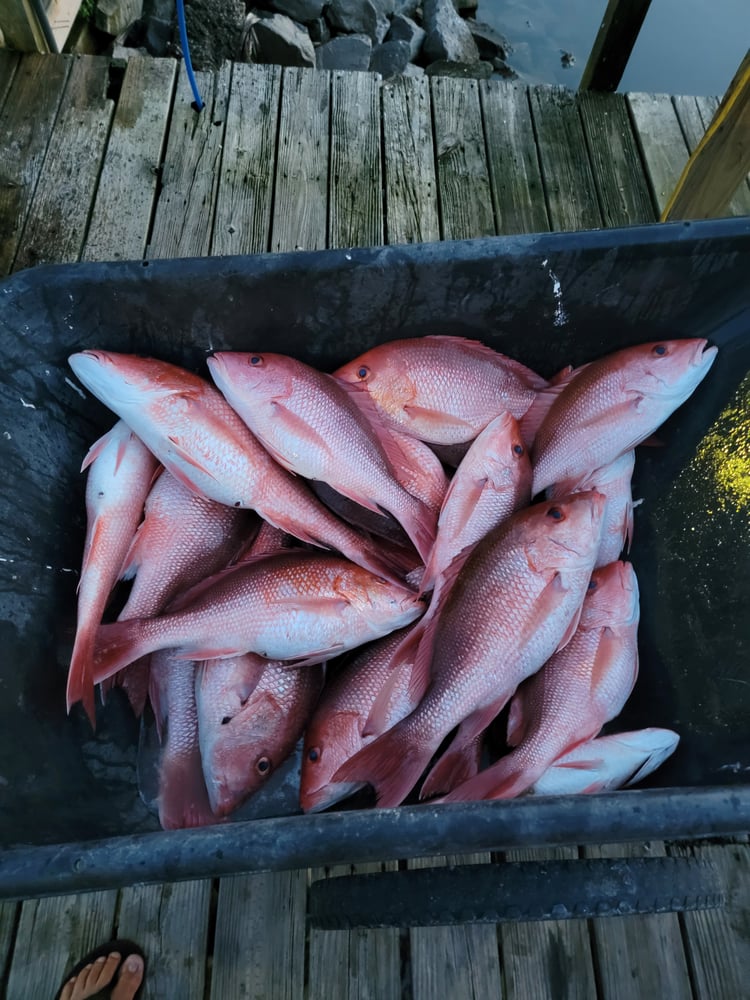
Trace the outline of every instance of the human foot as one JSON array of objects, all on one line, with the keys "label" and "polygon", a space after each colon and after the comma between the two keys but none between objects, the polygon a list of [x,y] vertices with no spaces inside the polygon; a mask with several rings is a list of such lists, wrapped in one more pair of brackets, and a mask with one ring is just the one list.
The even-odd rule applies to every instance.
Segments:
[{"label": "human foot", "polygon": [[139,950],[128,948],[124,957],[118,946],[121,942],[113,942],[108,946],[103,946],[97,949],[76,966],[57,994],[57,1000],[86,1000],[99,994],[105,989],[110,988],[108,994],[112,1000],[133,1000],[142,984],[144,975],[144,959]]}]

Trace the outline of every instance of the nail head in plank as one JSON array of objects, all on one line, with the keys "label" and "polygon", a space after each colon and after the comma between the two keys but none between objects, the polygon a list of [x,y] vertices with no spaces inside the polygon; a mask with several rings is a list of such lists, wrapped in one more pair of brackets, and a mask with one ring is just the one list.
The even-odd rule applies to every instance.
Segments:
[{"label": "nail head in plank", "polygon": [[324,249],[326,244],[328,184],[330,105],[330,72],[286,67],[283,72],[271,248],[275,251]]},{"label": "nail head in plank", "polygon": [[148,252],[150,258],[205,256],[209,251],[219,178],[232,65],[226,63],[215,73],[197,73],[196,77],[205,105],[201,113],[192,109],[193,95],[185,73],[179,73],[175,101],[170,122],[165,159],[162,175],[162,187],[158,200]]},{"label": "nail head in plank", "polygon": [[63,88],[70,69],[70,59],[66,57],[48,58],[42,55],[29,54],[22,57],[17,69],[0,118],[0,142],[3,152],[0,162],[0,276],[10,271],[39,176],[49,140],[62,97]]},{"label": "nail head in plank", "polygon": [[440,236],[429,80],[425,77],[419,78],[397,77],[382,87],[383,142],[386,200],[386,227],[388,244],[438,241]]},{"label": "nail head in plank", "polygon": [[[311,927],[309,934],[308,990],[307,1000],[401,1000],[400,931],[390,928],[323,931]],[[331,870],[315,869],[310,871],[311,880],[350,874],[365,874],[398,870],[398,862],[389,862],[341,866],[334,866]]]},{"label": "nail head in plank", "polygon": [[[593,935],[597,956],[602,1000],[640,1000],[644,997],[661,997],[688,998],[692,997],[688,971],[677,914],[667,913],[657,915],[604,918],[593,921]],[[616,844],[585,847],[584,852],[587,858],[621,858],[651,856],[660,857],[667,853],[662,842],[651,842],[636,844]]]},{"label": "nail head in plank", "polygon": [[601,206],[604,226],[615,227],[656,221],[646,178],[624,98],[622,94],[603,94],[590,92],[580,94],[578,101],[592,165],[594,178]]},{"label": "nail head in plank", "polygon": [[133,57],[128,62],[124,75],[82,259],[89,260],[137,259],[144,255],[156,191],[158,177],[178,63],[173,60]]},{"label": "nail head in plank", "polygon": [[571,92],[559,87],[535,87],[529,92],[550,221],[554,230],[592,229],[601,226],[601,218],[596,189],[580,117],[575,97]]},{"label": "nail head in plank", "polygon": [[444,239],[461,239],[495,235],[495,225],[479,97],[478,80],[431,77],[431,84],[439,199],[442,234]]},{"label": "nail head in plank", "polygon": [[[412,993],[413,1000],[432,1000],[436,997],[460,997],[469,1000],[484,1000],[489,997],[500,998],[504,996],[498,951],[497,929],[495,925],[466,924],[458,926],[410,928]],[[408,862],[408,868],[415,869],[489,863],[489,855],[485,853],[469,855],[415,859]]]},{"label": "nail head in plank", "polygon": [[265,252],[269,245],[281,77],[281,66],[238,64],[234,64],[227,116],[227,123],[211,251],[212,255],[244,254]]},{"label": "nail head in plank", "polygon": [[546,207],[527,90],[525,86],[494,80],[480,82],[480,94],[483,113],[493,200],[499,234],[512,234],[548,231],[550,227]]},{"label": "nail head in plank", "polygon": [[[501,925],[499,929],[507,1000],[557,1000],[561,997],[571,1000],[596,1000],[597,995],[595,975],[587,920],[572,919],[560,921],[540,921]],[[507,861],[536,861],[574,859],[578,857],[577,848],[557,848],[553,849],[523,849],[506,852]]]},{"label": "nail head in plank", "polygon": [[118,936],[136,941],[143,949],[149,962],[142,1000],[154,1000],[173,997],[182,1000],[203,1000],[205,989],[207,943],[211,887],[211,880],[205,879],[166,884],[129,887],[121,890],[118,924]]},{"label": "nail head in plank", "polygon": [[663,210],[688,159],[688,150],[670,97],[666,95],[639,93],[629,93],[626,97],[635,126],[636,135],[653,197],[659,216]]},{"label": "nail head in plank", "polygon": [[687,912],[680,915],[684,930],[685,947],[691,971],[691,979],[696,1000],[734,1000],[747,994],[747,978],[750,967],[750,847],[746,844],[729,844],[701,844],[669,847],[669,854],[680,857],[696,857],[712,863],[720,874],[726,898],[726,905],[722,908]]},{"label": "nail head in plank", "polygon": [[7,1000],[27,1000],[52,996],[63,977],[79,960],[95,947],[112,937],[117,895],[115,889],[107,891],[43,898],[23,902],[11,964],[7,992]]},{"label": "nail head in plank", "polygon": [[211,977],[211,996],[220,998],[249,997],[262,997],[266,1000],[297,1000],[304,995],[304,955],[307,878],[306,869],[278,873],[242,875],[222,878],[220,882]]}]

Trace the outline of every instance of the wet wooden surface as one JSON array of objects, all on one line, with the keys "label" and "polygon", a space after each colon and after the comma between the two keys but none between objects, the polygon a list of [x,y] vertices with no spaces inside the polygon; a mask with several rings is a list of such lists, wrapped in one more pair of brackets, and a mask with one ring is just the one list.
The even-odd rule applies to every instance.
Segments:
[{"label": "wet wooden surface", "polygon": [[[654,221],[716,105],[715,99],[582,94],[489,81],[402,79],[383,85],[374,77],[237,65],[199,76],[207,110],[197,116],[183,73],[169,61],[129,62],[123,79],[97,59],[29,55],[19,58],[0,52],[0,275],[39,261],[219,254],[403,242]],[[746,994],[750,944],[750,847],[743,843],[648,846],[647,853],[696,854],[714,861],[725,885],[727,908],[690,914],[405,930],[321,931],[306,926],[308,883],[352,870],[256,874],[0,905],[0,994],[14,1000],[52,996],[62,976],[87,949],[118,934],[139,939],[150,959],[146,998],[335,998],[545,997],[618,998],[655,996],[737,999]],[[579,856],[575,846],[554,851],[512,852],[507,858]],[[632,847],[587,848],[586,855],[624,856]],[[731,203],[732,214],[749,212],[746,185]]]}]

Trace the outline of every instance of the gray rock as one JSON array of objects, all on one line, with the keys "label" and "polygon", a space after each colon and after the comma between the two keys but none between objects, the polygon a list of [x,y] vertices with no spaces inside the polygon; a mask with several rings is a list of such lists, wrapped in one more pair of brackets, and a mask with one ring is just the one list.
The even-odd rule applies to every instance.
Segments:
[{"label": "gray rock", "polygon": [[326,14],[329,24],[340,31],[347,33],[357,33],[366,34],[373,42],[377,44],[383,41],[388,30],[388,19],[376,6],[373,0],[333,0]]},{"label": "gray rock", "polygon": [[408,77],[420,78],[425,76],[425,70],[424,68],[413,63],[409,63],[405,68],[402,75]]},{"label": "gray rock", "polygon": [[384,79],[389,79],[394,76],[402,74],[410,59],[410,46],[408,42],[400,40],[386,41],[373,49],[369,67],[370,71],[380,73]]},{"label": "gray rock", "polygon": [[461,13],[465,17],[471,15],[478,9],[478,0],[453,0],[453,4],[456,10]]},{"label": "gray rock", "polygon": [[401,14],[405,16],[413,18],[420,6],[422,0],[395,0],[394,7],[394,14]]},{"label": "gray rock", "polygon": [[175,0],[143,0],[143,17],[147,18],[151,16],[155,16],[165,20],[176,20],[176,9]]},{"label": "gray rock", "polygon": [[236,59],[241,51],[241,41],[246,12],[244,0],[186,0],[185,6],[191,57],[195,70],[209,70],[218,69],[228,60]]},{"label": "gray rock", "polygon": [[278,12],[284,14],[297,21],[303,23],[307,23],[321,17],[325,0],[273,0],[273,8]]},{"label": "gray rock", "polygon": [[385,41],[404,41],[408,43],[410,48],[410,60],[416,59],[426,35],[425,31],[410,18],[401,14],[394,14],[391,20],[390,28]]},{"label": "gray rock", "polygon": [[279,64],[288,66],[315,67],[316,63],[315,49],[308,33],[303,27],[282,14],[274,14],[269,17],[257,20],[251,27],[249,33],[252,39],[253,62]]},{"label": "gray rock", "polygon": [[491,26],[483,22],[468,20],[467,24],[476,43],[481,58],[490,61],[499,58],[504,61],[507,59],[508,53],[512,51],[511,45],[503,35]]},{"label": "gray rock", "polygon": [[482,79],[488,79],[492,76],[493,68],[491,63],[478,60],[472,63],[467,63],[444,60],[439,60],[428,65],[425,71],[428,76],[445,76],[457,78]]},{"label": "gray rock", "polygon": [[146,23],[144,43],[148,53],[152,56],[160,57],[166,55],[167,51],[172,39],[174,28],[173,23],[156,17],[150,17]]},{"label": "gray rock", "polygon": [[319,45],[324,44],[330,40],[331,36],[330,28],[324,18],[320,17],[312,21],[307,25],[309,34],[311,39],[314,43]]},{"label": "gray rock", "polygon": [[97,29],[113,36],[118,36],[137,20],[141,17],[143,4],[141,0],[98,0],[94,15],[94,22]]},{"label": "gray rock", "polygon": [[467,24],[458,14],[453,6],[452,0],[424,0],[424,25],[426,36],[423,46],[424,55],[431,61],[445,61],[470,64],[478,62],[479,52]]},{"label": "gray rock", "polygon": [[358,34],[340,36],[321,46],[317,50],[317,68],[333,70],[368,70],[372,48],[372,41],[368,35]]}]

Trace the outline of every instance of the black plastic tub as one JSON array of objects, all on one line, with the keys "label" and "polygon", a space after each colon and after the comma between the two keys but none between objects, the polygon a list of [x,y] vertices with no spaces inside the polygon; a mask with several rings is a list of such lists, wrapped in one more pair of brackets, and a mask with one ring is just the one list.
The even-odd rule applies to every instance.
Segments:
[{"label": "black plastic tub", "polygon": [[[717,835],[750,829],[750,272],[750,218],[580,233],[540,235],[405,247],[227,258],[44,267],[20,273],[0,284],[0,516],[3,526],[0,571],[0,896],[22,896],[221,873],[526,845]],[[71,352],[94,347],[158,356],[205,373],[205,357],[216,349],[285,351],[327,370],[384,339],[448,332],[478,338],[548,375],[623,346],[668,337],[705,337],[720,347],[717,363],[691,399],[660,432],[665,447],[639,449],[634,485],[638,506],[632,555],[641,588],[640,678],[616,728],[670,726],[682,735],[678,751],[643,790],[590,797],[339,812],[318,816],[291,815],[293,804],[265,806],[265,817],[194,831],[164,833],[138,793],[138,726],[118,698],[101,709],[95,735],[78,707],[66,717],[64,695],[84,530],[84,479],[77,470],[89,445],[115,418],[79,387],[65,360]]]}]

